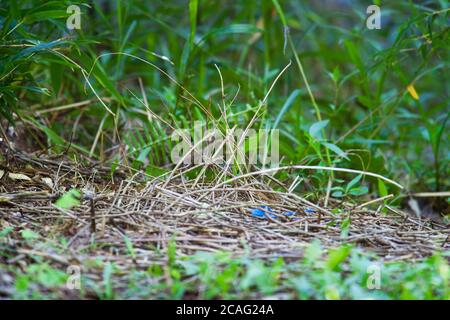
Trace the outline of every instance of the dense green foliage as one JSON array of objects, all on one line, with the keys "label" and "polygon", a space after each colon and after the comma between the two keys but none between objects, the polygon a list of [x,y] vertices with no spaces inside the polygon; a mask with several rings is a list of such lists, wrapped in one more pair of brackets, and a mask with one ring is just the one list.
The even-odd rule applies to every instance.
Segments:
[{"label": "dense green foliage", "polygon": [[[306,249],[304,258],[300,260],[288,261],[281,259],[263,260],[246,257],[233,257],[226,253],[214,253],[200,252],[195,255],[181,259],[177,258],[175,241],[169,245],[167,264],[153,264],[146,270],[131,269],[125,270],[115,263],[107,262],[100,257],[95,257],[95,244],[88,248],[82,254],[92,251],[92,258],[84,260],[81,269],[81,297],[88,298],[96,297],[102,299],[146,299],[150,298],[163,299],[197,298],[204,299],[220,298],[231,299],[251,299],[268,297],[280,299],[445,299],[450,299],[449,268],[447,257],[437,254],[419,263],[393,262],[380,263],[376,255],[369,255],[354,247],[347,245],[336,248],[326,255],[319,242],[314,242]],[[67,289],[66,284],[71,279],[65,267],[53,267],[45,257],[35,256],[35,263],[28,265],[24,271],[0,265],[0,271],[10,271],[16,279],[13,297],[20,299],[30,298],[43,299],[70,297],[75,292]],[[49,242],[30,230],[24,230],[22,236],[26,242],[31,243],[40,250],[51,247],[55,257],[64,253],[66,244]],[[379,288],[369,287],[371,272],[367,273],[371,265],[379,267],[381,279]],[[0,243],[3,253],[0,257],[9,258],[8,250]],[[123,258],[132,258],[132,246],[128,252],[123,252]],[[3,230],[0,234],[4,236],[7,230]]]},{"label": "dense green foliage", "polygon": [[[324,6],[315,2],[267,1],[238,2],[225,6],[218,2],[200,1],[153,2],[133,1],[98,1],[81,6],[81,30],[68,30],[65,23],[69,1],[2,1],[1,10],[0,86],[2,114],[12,121],[14,112],[29,124],[45,132],[50,146],[57,151],[64,150],[70,140],[75,151],[83,151],[103,160],[122,159],[117,152],[104,153],[120,140],[131,147],[122,154],[133,160],[135,169],[143,164],[163,165],[167,163],[170,144],[167,134],[172,128],[189,127],[193,120],[209,121],[220,126],[225,117],[221,117],[221,83],[218,67],[223,78],[226,119],[230,125],[246,126],[278,73],[292,60],[291,65],[278,81],[259,113],[255,127],[276,127],[281,129],[281,149],[284,163],[327,164],[366,170],[389,176],[416,190],[444,190],[449,184],[449,160],[448,137],[444,130],[449,115],[448,104],[448,11],[444,1],[420,3],[401,2],[382,5],[382,29],[370,30],[365,27],[366,7],[362,4],[344,1]],[[308,181],[319,190],[326,188],[328,174],[317,173]],[[158,70],[154,65],[164,70],[191,93],[186,92]],[[149,119],[145,104],[165,121]],[[312,137],[310,127],[318,122],[322,131]],[[309,87],[298,70],[302,63]],[[106,102],[103,106],[95,97],[92,89]],[[421,99],[413,99],[416,92]]]}]

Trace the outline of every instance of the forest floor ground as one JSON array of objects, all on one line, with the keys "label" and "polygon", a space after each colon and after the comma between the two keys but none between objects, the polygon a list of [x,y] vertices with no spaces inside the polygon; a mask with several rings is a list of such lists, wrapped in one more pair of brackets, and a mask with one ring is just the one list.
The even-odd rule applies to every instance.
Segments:
[{"label": "forest floor ground", "polygon": [[[226,184],[186,180],[173,174],[169,179],[149,178],[139,173],[131,176],[117,170],[112,176],[108,168],[76,164],[60,157],[44,157],[18,153],[1,167],[0,214],[0,294],[6,297],[125,298],[153,297],[188,298],[236,298],[245,297],[306,298],[375,297],[388,298],[396,289],[369,294],[364,287],[355,297],[344,289],[350,274],[361,275],[356,281],[363,288],[370,263],[390,265],[400,270],[412,262],[432,264],[423,272],[432,272],[435,266],[444,280],[430,294],[445,298],[448,293],[449,227],[432,221],[418,219],[400,210],[376,201],[357,205],[331,199],[327,205],[312,202],[290,191],[278,191],[263,182],[262,177],[251,177]],[[322,295],[313,292],[313,285],[336,280],[309,280],[312,284],[298,282],[292,287],[291,265],[304,264],[316,272],[321,269],[329,277],[340,276],[334,285],[326,285]],[[397,295],[406,294],[404,288],[398,290]],[[350,267],[341,266],[347,259]],[[288,281],[283,286],[278,281]]]}]

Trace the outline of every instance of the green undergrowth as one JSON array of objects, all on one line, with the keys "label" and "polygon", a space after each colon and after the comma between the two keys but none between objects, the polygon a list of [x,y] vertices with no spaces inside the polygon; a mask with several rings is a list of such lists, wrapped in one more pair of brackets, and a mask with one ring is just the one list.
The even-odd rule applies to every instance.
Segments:
[{"label": "green undergrowth", "polygon": [[[437,253],[420,261],[410,261],[386,262],[373,254],[351,245],[344,245],[328,250],[323,249],[318,240],[310,244],[299,258],[286,260],[275,256],[265,259],[253,258],[247,255],[234,256],[226,252],[198,252],[190,256],[181,256],[177,253],[176,242],[172,239],[164,253],[155,250],[154,262],[133,264],[136,254],[135,249],[130,242],[114,263],[94,253],[100,248],[94,243],[79,253],[83,258],[81,264],[61,264],[36,252],[46,252],[62,258],[66,252],[64,239],[57,245],[49,240],[43,240],[32,231],[23,230],[22,236],[36,253],[29,253],[26,258],[16,261],[17,265],[8,265],[5,261],[11,258],[10,251],[4,242],[0,243],[0,274],[10,281],[1,286],[3,296],[7,292],[10,298],[23,299],[85,298],[108,299],[251,299],[257,298],[296,299],[450,299],[450,272],[447,253]],[[75,268],[79,271],[80,278],[76,278]]]},{"label": "green undergrowth", "polygon": [[[448,108],[448,11],[445,1],[431,1],[418,4],[411,1],[380,3],[382,18],[381,30],[369,30],[365,25],[367,2],[333,2],[321,7],[314,1],[287,1],[265,0],[253,2],[238,2],[225,6],[217,2],[191,0],[174,3],[131,1],[97,1],[86,3],[66,1],[3,0],[0,13],[0,112],[8,124],[26,126],[29,143],[53,153],[66,152],[80,161],[80,154],[101,161],[115,169],[121,165],[153,175],[161,174],[161,167],[171,163],[170,152],[174,146],[169,134],[176,128],[191,128],[195,120],[222,130],[229,126],[279,129],[282,164],[325,165],[371,171],[394,179],[411,191],[446,191],[449,185],[449,146],[446,128],[450,114]],[[329,186],[330,172],[294,172],[302,180],[295,191],[321,197]],[[82,25],[79,30],[68,30],[65,23],[70,14],[66,10],[69,5],[79,5]],[[354,176],[335,174],[332,193],[338,198],[349,196],[344,187]],[[378,194],[377,179],[362,179],[360,188],[349,193],[353,196]],[[280,71],[291,64],[276,82],[265,103],[260,105]],[[389,193],[399,193],[398,188],[386,186]],[[401,202],[396,197],[391,204]]]}]

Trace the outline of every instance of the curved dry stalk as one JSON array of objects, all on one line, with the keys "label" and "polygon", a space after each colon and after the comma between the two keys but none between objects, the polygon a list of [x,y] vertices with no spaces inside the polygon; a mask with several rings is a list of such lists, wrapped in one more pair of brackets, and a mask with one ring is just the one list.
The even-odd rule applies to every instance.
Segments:
[{"label": "curved dry stalk", "polygon": [[366,171],[357,170],[353,169],[341,168],[321,166],[295,165],[290,165],[292,166],[288,166],[272,168],[252,172],[232,178],[216,185],[218,187],[235,181],[240,179],[245,178],[252,176],[267,174],[276,172],[280,170],[298,169],[305,170],[321,170],[343,172],[361,174],[378,178],[384,181],[396,186],[401,189],[404,189],[404,187],[398,183],[390,179],[378,174]]}]

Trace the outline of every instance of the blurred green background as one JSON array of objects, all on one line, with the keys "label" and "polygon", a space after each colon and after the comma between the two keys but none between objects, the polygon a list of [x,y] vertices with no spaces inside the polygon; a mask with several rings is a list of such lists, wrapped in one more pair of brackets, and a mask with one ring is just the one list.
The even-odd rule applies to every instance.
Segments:
[{"label": "blurred green background", "polygon": [[[246,126],[277,75],[291,61],[291,65],[278,81],[258,115],[255,128],[277,128],[281,130],[280,148],[284,164],[330,165],[372,171],[389,177],[416,191],[446,190],[449,186],[449,133],[445,127],[450,113],[448,91],[448,10],[446,1],[428,1],[374,2],[381,7],[381,30],[369,30],[366,26],[368,1],[226,1],[107,1],[83,2],[69,1],[2,1],[0,7],[0,108],[3,128],[13,124],[23,129],[31,141],[21,147],[36,146],[62,153],[71,142],[71,150],[109,164],[130,163],[131,167],[153,174],[156,168],[169,164],[170,133],[173,128],[189,127],[195,119],[221,125],[220,108],[222,101],[220,71],[223,78],[227,120],[230,125]],[[301,174],[305,182],[299,189],[324,191],[329,174],[319,173]],[[67,30],[68,5],[79,5],[81,13],[79,30]],[[336,179],[333,190],[336,197],[344,196],[343,180]],[[177,80],[184,90],[148,63],[152,63]],[[163,120],[148,116],[145,104]],[[99,102],[92,89],[104,102],[104,106]]]}]

